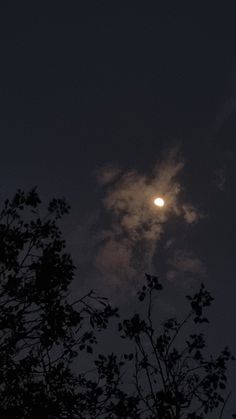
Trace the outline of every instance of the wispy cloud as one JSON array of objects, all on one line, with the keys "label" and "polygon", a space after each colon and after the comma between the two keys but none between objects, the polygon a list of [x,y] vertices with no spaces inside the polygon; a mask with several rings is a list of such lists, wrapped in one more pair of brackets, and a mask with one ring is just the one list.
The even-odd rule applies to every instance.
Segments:
[{"label": "wispy cloud", "polygon": [[184,218],[187,223],[191,224],[197,221],[202,216],[194,207],[194,206],[188,203],[186,203],[182,205],[183,215]]},{"label": "wispy cloud", "polygon": [[218,169],[215,173],[215,183],[217,187],[220,191],[224,191],[226,179],[226,176],[225,171],[222,167],[221,169]]},{"label": "wispy cloud", "polygon": [[204,264],[192,251],[188,250],[179,249],[174,251],[174,255],[168,260],[169,269],[166,274],[167,280],[172,281],[179,279],[187,280],[189,282],[193,279],[199,278],[203,279],[202,278],[206,276],[206,268]]},{"label": "wispy cloud", "polygon": [[[157,244],[162,238],[169,221],[174,217],[181,219],[184,223],[191,224],[196,222],[200,216],[198,210],[189,202],[183,202],[183,186],[180,178],[184,168],[184,159],[176,146],[167,152],[164,157],[159,158],[151,173],[141,173],[136,170],[122,172],[116,168],[112,172],[112,167],[101,169],[98,175],[98,180],[104,189],[104,197],[103,201],[107,224],[105,228],[99,233],[96,251],[95,264],[103,279],[117,285],[131,284],[143,275],[145,271],[152,271]],[[191,268],[190,257],[185,255],[182,265],[182,269],[186,271],[188,265],[188,269],[193,271],[196,264],[193,260]],[[162,197],[165,201],[165,208],[159,208],[153,205],[153,199],[158,196]],[[172,270],[177,271],[181,269],[181,263],[176,261]],[[114,173],[114,177],[108,173]],[[109,181],[101,181],[103,178]]]},{"label": "wispy cloud", "polygon": [[119,167],[109,164],[100,169],[101,170],[97,169],[95,173],[97,180],[98,184],[102,185],[103,186],[108,184],[114,181],[120,175],[121,171]]}]

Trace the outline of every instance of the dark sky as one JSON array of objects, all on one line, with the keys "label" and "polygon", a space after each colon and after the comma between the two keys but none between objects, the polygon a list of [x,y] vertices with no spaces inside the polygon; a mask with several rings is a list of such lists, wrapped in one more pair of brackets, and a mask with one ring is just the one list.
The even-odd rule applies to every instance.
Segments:
[{"label": "dark sky", "polygon": [[[102,214],[102,197],[112,198],[112,192],[128,193],[127,184],[115,181],[107,191],[98,187],[95,173],[101,173],[104,166],[119,170],[124,176],[136,169],[132,186],[137,187],[142,174],[150,187],[154,167],[162,165],[161,174],[165,172],[169,154],[176,148],[185,166],[177,174],[181,192],[176,195],[176,205],[183,216],[184,204],[192,205],[197,215],[195,222],[180,222],[177,210],[165,220],[160,241],[158,235],[153,253],[154,266],[158,266],[158,253],[166,258],[164,249],[175,243],[171,263],[180,250],[196,268],[178,272],[174,290],[186,283],[186,274],[201,275],[217,299],[214,315],[217,330],[222,330],[220,344],[229,343],[236,352],[235,271],[235,145],[236,123],[235,5],[231,2],[204,2],[204,6],[191,2],[181,6],[176,2],[154,2],[151,7],[148,2],[123,3],[102,2],[64,2],[62,7],[56,2],[44,8],[41,3],[33,2],[26,7],[19,2],[1,6],[0,21],[1,60],[0,71],[0,134],[1,142],[0,165],[0,196],[11,195],[18,187],[26,189],[37,184],[42,197],[65,196],[73,207],[65,228],[76,258],[84,243],[85,255],[82,265],[91,264],[95,254],[89,246],[92,240],[91,225],[97,234],[107,228],[107,219],[111,214],[110,229],[118,228],[119,216],[114,223],[112,208],[106,207]],[[170,166],[175,167],[178,157],[174,157]],[[218,342],[219,338],[216,330],[213,339]],[[174,177],[168,185],[172,188]],[[81,223],[88,226],[82,230]],[[78,6],[85,3],[87,7]]]}]

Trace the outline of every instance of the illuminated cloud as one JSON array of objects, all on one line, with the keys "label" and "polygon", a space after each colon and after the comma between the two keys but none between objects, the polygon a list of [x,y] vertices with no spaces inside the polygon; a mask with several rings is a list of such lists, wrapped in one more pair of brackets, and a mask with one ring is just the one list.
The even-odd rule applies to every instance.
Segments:
[{"label": "illuminated cloud", "polygon": [[[95,264],[103,279],[108,280],[112,283],[131,283],[142,277],[144,272],[152,270],[157,244],[162,238],[167,224],[171,217],[182,219],[184,223],[192,224],[198,220],[199,214],[192,204],[183,202],[182,195],[183,187],[179,178],[184,167],[184,160],[177,147],[168,151],[164,158],[158,160],[152,172],[148,174],[141,173],[136,170],[131,170],[122,173],[112,168],[102,170],[98,178],[99,183],[103,185],[104,191],[104,198],[103,202],[107,221],[107,226],[100,234],[96,253]],[[153,201],[156,196],[161,196],[165,201],[165,206],[161,208],[154,205]],[[101,182],[101,178],[107,181]],[[185,256],[185,265],[187,261]]]},{"label": "illuminated cloud", "polygon": [[186,222],[190,224],[194,223],[195,222],[199,219],[200,215],[193,206],[194,205],[188,204],[183,204],[182,207],[183,211],[183,215]]}]

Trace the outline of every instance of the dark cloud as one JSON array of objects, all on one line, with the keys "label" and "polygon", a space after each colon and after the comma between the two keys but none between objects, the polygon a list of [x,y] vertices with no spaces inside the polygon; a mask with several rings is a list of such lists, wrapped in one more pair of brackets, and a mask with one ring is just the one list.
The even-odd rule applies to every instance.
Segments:
[{"label": "dark cloud", "polygon": [[98,168],[95,172],[95,173],[97,180],[97,182],[101,185],[106,185],[112,182],[118,177],[121,172],[121,170],[116,166],[110,164],[103,167],[103,168],[99,170]]},{"label": "dark cloud", "polygon": [[226,177],[225,169],[221,168],[215,172],[215,183],[217,187],[220,191],[223,191],[225,187]]},{"label": "dark cloud", "polygon": [[206,275],[206,268],[203,262],[191,251],[182,249],[174,250],[174,254],[168,261],[169,269],[166,274],[167,280],[172,281],[176,280],[181,279],[185,281],[190,282],[194,279],[203,279]]}]

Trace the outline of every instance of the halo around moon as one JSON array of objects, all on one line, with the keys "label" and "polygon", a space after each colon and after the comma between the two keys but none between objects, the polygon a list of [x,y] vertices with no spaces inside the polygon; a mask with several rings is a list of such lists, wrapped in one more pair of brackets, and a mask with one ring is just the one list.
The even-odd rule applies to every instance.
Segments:
[{"label": "halo around moon", "polygon": [[154,199],[154,204],[159,207],[163,207],[165,204],[164,198],[163,200],[161,197],[158,197]]}]

